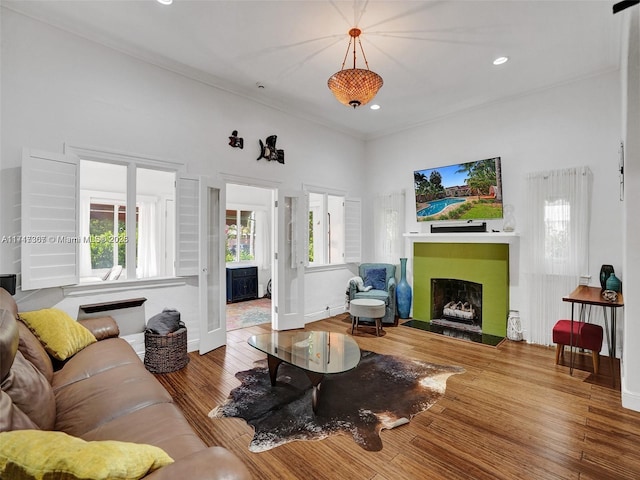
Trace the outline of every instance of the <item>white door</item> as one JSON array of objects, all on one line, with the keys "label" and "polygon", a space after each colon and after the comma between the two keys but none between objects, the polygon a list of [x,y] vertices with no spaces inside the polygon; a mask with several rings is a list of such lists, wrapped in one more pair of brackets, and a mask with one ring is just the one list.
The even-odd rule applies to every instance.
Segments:
[{"label": "white door", "polygon": [[199,256],[200,270],[199,275],[200,297],[200,338],[199,353],[203,354],[226,344],[226,324],[225,265],[224,256],[225,238],[224,234],[226,199],[224,186],[203,178],[200,182],[200,205],[199,210],[200,216],[199,241],[200,249]]},{"label": "white door", "polygon": [[291,193],[279,190],[276,211],[277,224],[275,229],[275,246],[274,277],[272,299],[272,329],[277,330],[284,330],[300,328],[304,328],[304,282],[306,233],[305,229],[308,228],[308,216],[304,194],[300,192]]}]

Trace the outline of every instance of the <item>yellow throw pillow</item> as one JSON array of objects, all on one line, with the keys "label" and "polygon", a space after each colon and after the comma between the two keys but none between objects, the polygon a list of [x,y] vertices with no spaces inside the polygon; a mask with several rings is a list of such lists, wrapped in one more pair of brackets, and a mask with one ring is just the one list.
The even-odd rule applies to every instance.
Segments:
[{"label": "yellow throw pillow", "polygon": [[159,468],[174,462],[162,449],[151,445],[114,441],[85,441],[62,432],[33,430],[18,430],[9,432],[0,433],[0,478],[8,478],[16,480],[42,480],[46,478],[66,479],[103,480],[139,479]]},{"label": "yellow throw pillow", "polygon": [[20,318],[36,336],[50,355],[59,360],[65,360],[92,343],[97,341],[93,334],[86,328],[71,318],[66,312],[53,308],[27,312],[23,312],[19,314]]}]

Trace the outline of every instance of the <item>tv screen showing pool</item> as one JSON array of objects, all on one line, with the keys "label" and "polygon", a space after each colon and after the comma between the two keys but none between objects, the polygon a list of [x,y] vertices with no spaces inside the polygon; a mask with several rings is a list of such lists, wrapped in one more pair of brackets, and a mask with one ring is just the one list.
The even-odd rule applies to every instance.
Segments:
[{"label": "tv screen showing pool", "polygon": [[503,217],[501,170],[500,157],[492,158],[440,167],[414,171],[414,184],[416,207],[416,215],[419,222],[425,221],[495,219]]}]

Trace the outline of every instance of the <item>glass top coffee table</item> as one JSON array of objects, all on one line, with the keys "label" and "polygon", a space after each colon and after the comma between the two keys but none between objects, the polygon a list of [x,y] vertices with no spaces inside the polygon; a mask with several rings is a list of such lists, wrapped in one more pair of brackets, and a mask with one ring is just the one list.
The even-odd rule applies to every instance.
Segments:
[{"label": "glass top coffee table", "polygon": [[308,377],[313,387],[312,396],[313,411],[316,413],[321,382],[326,374],[332,374],[341,373],[355,368],[360,360],[360,348],[353,338],[345,334],[322,331],[283,331],[250,336],[248,340],[249,345],[267,354],[267,359],[271,385],[275,386],[279,364],[284,362],[302,369]]}]

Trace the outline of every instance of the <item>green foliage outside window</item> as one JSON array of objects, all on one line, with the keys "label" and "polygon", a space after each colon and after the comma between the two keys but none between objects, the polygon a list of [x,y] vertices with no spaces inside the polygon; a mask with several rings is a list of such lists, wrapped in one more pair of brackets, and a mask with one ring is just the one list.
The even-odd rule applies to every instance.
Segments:
[{"label": "green foliage outside window", "polygon": [[[226,210],[226,219],[225,234],[226,238],[225,249],[225,262],[250,261],[255,259],[254,251],[255,245],[255,212],[249,211]],[[238,220],[240,220],[240,228],[238,228]]]},{"label": "green foliage outside window", "polygon": [[314,257],[313,234],[313,212],[309,210],[309,227],[308,229],[309,233],[308,256],[309,263],[314,261]]},{"label": "green foliage outside window", "polygon": [[118,264],[126,268],[126,247],[127,239],[125,222],[119,222],[118,233],[118,239],[114,238],[112,227],[113,221],[104,219],[91,219],[90,224],[91,240],[90,244],[91,258],[91,265],[92,269],[96,269],[109,268],[113,267],[113,250],[116,245],[118,249]]}]

